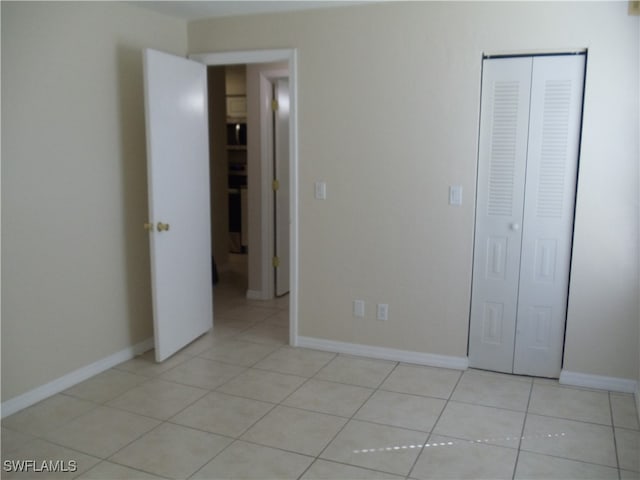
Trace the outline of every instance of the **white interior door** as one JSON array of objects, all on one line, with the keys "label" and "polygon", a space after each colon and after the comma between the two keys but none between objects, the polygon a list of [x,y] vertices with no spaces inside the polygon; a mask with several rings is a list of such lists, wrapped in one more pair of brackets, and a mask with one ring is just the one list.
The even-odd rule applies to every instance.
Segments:
[{"label": "white interior door", "polygon": [[203,64],[153,50],[144,50],[144,68],[149,206],[151,266],[155,351],[156,361],[162,361],[210,329],[213,324],[212,304],[209,169],[206,94],[206,68]]},{"label": "white interior door", "polygon": [[485,60],[483,64],[482,106],[479,149],[477,207],[469,354],[470,366],[505,372],[557,378],[561,368],[570,263],[584,72],[584,55],[506,58]]},{"label": "white interior door", "polygon": [[476,214],[476,225],[471,314],[469,359],[470,365],[495,371],[512,372],[513,350],[515,337],[523,204],[522,188],[525,180],[527,139],[531,74],[531,57],[498,59],[484,62],[483,67]]},{"label": "white interior door", "polygon": [[276,99],[278,107],[275,113],[274,130],[275,142],[274,173],[280,187],[275,191],[275,256],[279,259],[279,263],[275,270],[275,296],[282,296],[289,292],[289,272],[290,268],[289,235],[290,218],[289,209],[290,200],[289,185],[289,82],[287,77],[274,81]]},{"label": "white interior door", "polygon": [[581,122],[585,59],[584,55],[534,57],[531,96],[524,215],[517,320],[513,373],[553,377],[558,377],[561,369],[567,302],[574,215],[579,141]]}]

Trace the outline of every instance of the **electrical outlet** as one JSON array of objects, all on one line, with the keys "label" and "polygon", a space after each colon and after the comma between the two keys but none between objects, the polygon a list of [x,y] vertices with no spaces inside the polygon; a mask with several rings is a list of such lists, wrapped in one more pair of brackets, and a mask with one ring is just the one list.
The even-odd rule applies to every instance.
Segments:
[{"label": "electrical outlet", "polygon": [[363,318],[364,318],[365,314],[365,302],[362,300],[354,300],[353,305],[353,313],[354,317]]},{"label": "electrical outlet", "polygon": [[388,320],[389,309],[389,305],[387,304],[377,304],[377,319],[380,320],[384,321]]},{"label": "electrical outlet", "polygon": [[462,186],[458,185],[453,185],[449,187],[449,205],[456,206],[462,206]]}]

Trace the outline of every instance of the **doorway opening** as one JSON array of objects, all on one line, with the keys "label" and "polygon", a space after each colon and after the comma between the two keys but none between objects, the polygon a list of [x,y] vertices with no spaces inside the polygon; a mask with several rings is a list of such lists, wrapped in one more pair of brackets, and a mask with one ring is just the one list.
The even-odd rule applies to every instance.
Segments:
[{"label": "doorway opening", "polygon": [[[214,257],[225,258],[224,252],[231,242],[227,240],[235,233],[235,246],[238,251],[226,254],[245,256],[247,268],[247,286],[246,297],[251,300],[271,300],[279,293],[284,296],[288,291],[289,315],[289,343],[295,346],[297,335],[297,143],[296,116],[296,61],[295,50],[269,50],[190,55],[190,59],[206,64],[210,73],[216,68],[226,68],[235,72],[246,69],[246,127],[240,121],[232,122],[227,120],[242,118],[242,94],[224,95],[224,101],[209,99],[210,109],[224,110],[223,129],[218,118],[217,135],[211,124],[211,144],[218,142],[217,151],[223,143],[225,152],[218,157],[225,158],[226,174],[220,165],[211,164],[212,178],[212,233]],[[232,187],[228,184],[232,165],[226,153],[234,152],[233,168],[238,169],[242,177],[241,155],[244,150],[246,154],[246,187],[237,185],[239,191],[240,217],[239,232],[229,232],[231,210],[229,204]],[[288,127],[284,142],[278,139],[273,121],[278,117],[274,110],[279,80],[288,79],[285,123]],[[278,167],[274,153],[277,142],[288,149],[288,159]],[[285,291],[277,288],[277,263],[281,272],[286,269],[289,287]],[[247,137],[246,151],[242,147],[228,150],[228,134],[240,143]],[[287,180],[283,182],[282,177],[274,179],[274,172],[278,173],[286,166]],[[278,238],[285,239],[288,250],[278,252]],[[234,257],[235,268],[244,263],[242,258]],[[227,267],[215,258],[222,270]],[[216,212],[221,212],[221,218],[216,218]],[[221,228],[227,235],[219,235]],[[246,199],[243,206],[243,189]],[[238,227],[237,217],[233,226]],[[227,118],[230,108],[232,115]]]}]

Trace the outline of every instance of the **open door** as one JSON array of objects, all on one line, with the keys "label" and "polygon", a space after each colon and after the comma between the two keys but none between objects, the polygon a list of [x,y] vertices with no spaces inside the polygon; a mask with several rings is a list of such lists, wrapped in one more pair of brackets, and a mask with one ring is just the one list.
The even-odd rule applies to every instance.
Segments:
[{"label": "open door", "polygon": [[274,175],[279,187],[275,190],[275,256],[278,260],[275,269],[275,296],[283,296],[289,292],[289,271],[290,267],[289,236],[290,217],[289,210],[290,195],[289,180],[289,84],[288,78],[281,78],[274,81],[274,96],[277,102],[274,117],[274,143],[275,147],[274,164]]},{"label": "open door", "polygon": [[150,249],[154,326],[155,358],[159,363],[213,327],[212,298],[209,163],[208,153],[206,65],[153,50],[144,50],[144,70],[149,208]]}]

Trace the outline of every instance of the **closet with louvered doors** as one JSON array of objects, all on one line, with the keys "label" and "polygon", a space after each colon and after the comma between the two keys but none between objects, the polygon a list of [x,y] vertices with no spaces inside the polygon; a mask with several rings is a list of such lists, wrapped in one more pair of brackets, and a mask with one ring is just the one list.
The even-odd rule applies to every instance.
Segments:
[{"label": "closet with louvered doors", "polygon": [[586,54],[575,54],[484,58],[483,63],[475,232],[469,343],[469,363],[471,367],[509,373],[558,378],[561,369],[567,307],[583,97]]}]

